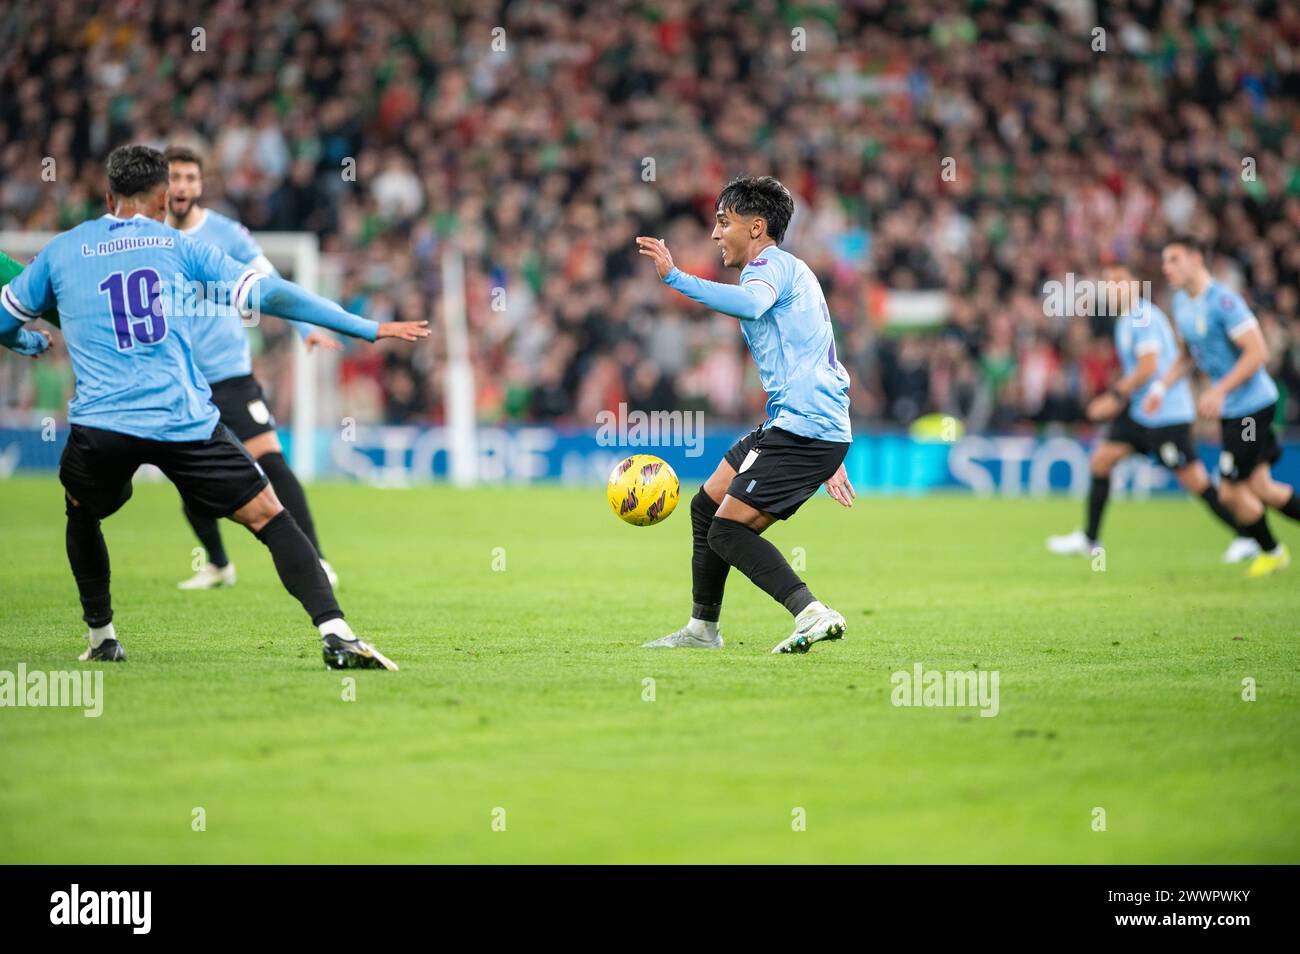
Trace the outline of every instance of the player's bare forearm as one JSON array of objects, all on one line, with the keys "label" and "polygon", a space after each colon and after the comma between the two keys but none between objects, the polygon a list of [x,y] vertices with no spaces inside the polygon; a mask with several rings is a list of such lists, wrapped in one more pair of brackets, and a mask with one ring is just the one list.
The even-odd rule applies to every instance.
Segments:
[{"label": "player's bare forearm", "polygon": [[1137,365],[1131,373],[1116,382],[1115,388],[1125,400],[1142,388],[1146,383],[1155,377],[1158,370],[1158,357],[1153,351],[1140,355]]},{"label": "player's bare forearm", "polygon": [[1186,375],[1192,366],[1192,361],[1183,346],[1177,356],[1159,382],[1166,391]]}]

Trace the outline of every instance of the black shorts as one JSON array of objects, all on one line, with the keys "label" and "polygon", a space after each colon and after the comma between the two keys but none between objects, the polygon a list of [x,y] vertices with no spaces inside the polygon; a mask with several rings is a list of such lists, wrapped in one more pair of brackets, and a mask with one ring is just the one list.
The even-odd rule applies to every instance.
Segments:
[{"label": "black shorts", "polygon": [[229,516],[253,499],[268,483],[263,471],[220,422],[208,440],[181,442],[154,441],[106,430],[74,424],[61,458],[59,477],[69,496],[91,515],[103,519],[118,510],[132,495],[132,476],[141,464],[154,464],[176,485],[188,507],[197,514],[214,517]]},{"label": "black shorts", "polygon": [[800,436],[776,427],[760,428],[740,439],[726,454],[724,459],[738,472],[727,490],[728,495],[780,519],[787,519],[835,473],[846,457],[850,443],[831,442]]},{"label": "black shorts", "polygon": [[1129,444],[1139,453],[1150,456],[1170,470],[1177,470],[1198,459],[1192,437],[1191,423],[1149,427],[1135,421],[1126,410],[1111,423],[1106,439],[1110,441]]},{"label": "black shorts", "polygon": [[1223,478],[1232,481],[1246,481],[1260,464],[1271,465],[1281,457],[1281,447],[1272,426],[1276,413],[1276,402],[1249,415],[1221,421],[1222,449],[1220,460],[1220,473]]},{"label": "black shorts", "polygon": [[262,387],[252,375],[246,375],[220,381],[211,385],[212,399],[220,414],[220,420],[239,440],[244,442],[257,435],[275,430],[276,423],[266,403]]}]

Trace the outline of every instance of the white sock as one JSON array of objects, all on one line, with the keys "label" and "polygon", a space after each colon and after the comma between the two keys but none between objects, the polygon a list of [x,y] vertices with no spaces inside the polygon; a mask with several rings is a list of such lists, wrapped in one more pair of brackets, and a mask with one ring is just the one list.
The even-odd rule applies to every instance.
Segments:
[{"label": "white sock", "polygon": [[342,618],[336,618],[323,623],[318,627],[322,637],[329,635],[335,635],[345,640],[354,640],[357,638],[346,621]]},{"label": "white sock", "polygon": [[688,631],[695,635],[710,637],[717,635],[719,631],[719,621],[706,621],[691,617],[686,627]]},{"label": "white sock", "polygon": [[90,627],[89,632],[89,643],[92,648],[98,648],[106,639],[112,639],[116,640],[116,634],[112,623],[111,622],[101,627]]},{"label": "white sock", "polygon": [[815,600],[800,612],[796,618],[800,618],[804,616],[823,612],[827,611],[827,607],[819,601]]}]

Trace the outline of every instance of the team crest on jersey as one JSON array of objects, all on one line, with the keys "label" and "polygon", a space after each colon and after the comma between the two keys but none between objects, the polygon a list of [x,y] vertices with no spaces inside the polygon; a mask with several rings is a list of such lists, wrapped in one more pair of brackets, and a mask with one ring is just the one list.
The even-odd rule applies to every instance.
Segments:
[{"label": "team crest on jersey", "polygon": [[1234,306],[1234,302],[1231,297],[1224,295],[1220,301],[1220,308],[1225,311],[1231,311]]},{"label": "team crest on jersey", "polygon": [[248,403],[247,407],[250,415],[257,424],[266,424],[270,422],[271,416],[269,409],[263,401],[259,399]]},{"label": "team crest on jersey", "polygon": [[749,266],[754,267],[762,266],[767,264],[768,260],[765,258],[759,258],[749,262]]}]

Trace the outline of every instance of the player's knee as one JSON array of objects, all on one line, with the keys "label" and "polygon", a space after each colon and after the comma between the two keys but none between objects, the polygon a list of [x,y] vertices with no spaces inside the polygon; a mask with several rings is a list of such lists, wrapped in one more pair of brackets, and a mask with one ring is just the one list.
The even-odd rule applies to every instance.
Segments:
[{"label": "player's knee", "polygon": [[1109,477],[1114,465],[1114,461],[1109,455],[1095,454],[1090,461],[1090,472],[1092,477],[1097,478],[1105,478]]},{"label": "player's knee", "polygon": [[1252,473],[1248,481],[1248,486],[1253,494],[1265,502],[1271,504],[1276,496],[1274,483],[1268,470],[1261,468]]},{"label": "player's knee", "polygon": [[283,507],[268,484],[259,494],[246,504],[230,515],[231,519],[245,526],[255,533],[259,531],[272,519],[282,511]]},{"label": "player's knee", "polygon": [[1209,485],[1208,477],[1203,468],[1198,468],[1194,465],[1175,471],[1175,477],[1188,492],[1200,495]]},{"label": "player's knee", "polygon": [[282,454],[283,450],[275,431],[270,431],[250,438],[244,442],[246,448],[254,459],[261,463],[265,457],[271,454]]},{"label": "player's knee", "polygon": [[128,483],[116,499],[109,503],[82,500],[65,491],[65,509],[69,518],[95,523],[112,515],[122,508],[131,497],[133,492],[132,486]]},{"label": "player's knee", "polygon": [[742,525],[729,520],[715,518],[711,522],[708,533],[707,542],[713,551],[725,559],[734,549],[738,534],[742,531]]},{"label": "player's knee", "polygon": [[693,523],[708,524],[713,520],[720,502],[714,500],[702,486],[692,498],[690,507],[690,511]]},{"label": "player's knee", "polygon": [[70,496],[65,494],[65,509],[69,522],[81,525],[91,526],[96,525],[100,522],[100,518],[88,508]]}]

